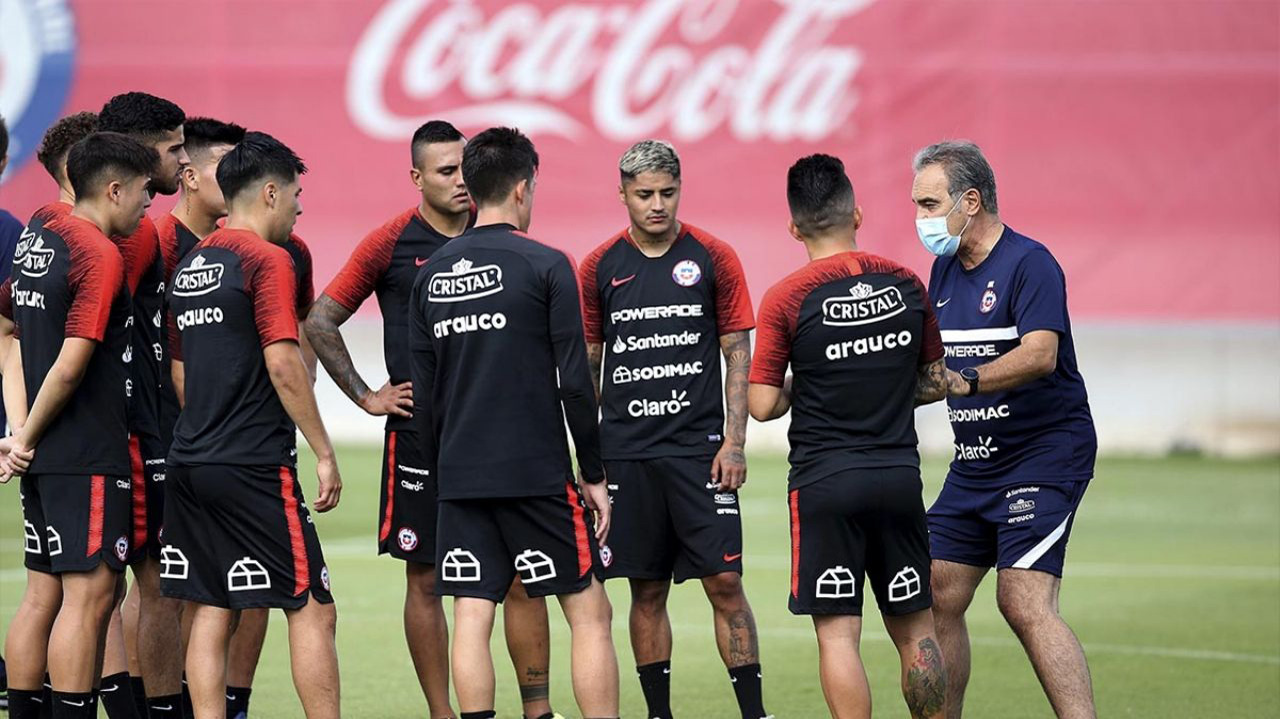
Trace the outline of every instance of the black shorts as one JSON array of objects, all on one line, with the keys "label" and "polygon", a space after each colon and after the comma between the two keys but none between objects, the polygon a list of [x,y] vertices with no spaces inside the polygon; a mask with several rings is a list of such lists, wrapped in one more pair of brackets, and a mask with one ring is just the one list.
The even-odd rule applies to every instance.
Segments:
[{"label": "black shorts", "polygon": [[104,561],[113,571],[123,571],[130,554],[130,535],[132,516],[131,481],[124,476],[43,474],[22,476],[20,483],[20,497],[23,510],[25,565],[28,569],[49,574],[91,571]]},{"label": "black shorts", "polygon": [[161,590],[164,596],[233,609],[272,607],[295,609],[306,605],[309,595],[322,603],[331,603],[330,581],[316,532],[293,468],[206,465],[190,467],[169,466],[161,565]]},{"label": "black shorts", "polygon": [[514,578],[518,574],[528,595],[534,597],[576,593],[590,586],[598,556],[591,520],[576,486],[567,481],[565,493],[560,495],[486,499],[444,500],[440,502],[436,592],[443,596],[476,597],[498,602],[503,600]]},{"label": "black shorts", "polygon": [[159,560],[161,544],[159,539],[164,517],[164,485],[167,470],[165,460],[168,449],[159,439],[147,435],[131,434],[129,441],[131,468],[132,506],[131,553],[129,563],[133,564],[147,557]]},{"label": "black shorts", "polygon": [[381,493],[378,524],[378,554],[388,553],[397,558],[422,564],[434,564],[436,552],[437,502],[437,482],[434,473],[429,470],[416,431],[390,430],[385,433],[381,480]]},{"label": "black shorts", "polygon": [[789,492],[792,544],[792,569],[789,608],[793,614],[830,615],[861,615],[863,607],[863,578],[868,576],[882,614],[896,616],[931,608],[929,544],[919,469],[910,467],[845,470]]},{"label": "black shorts", "polygon": [[712,457],[665,457],[646,460],[613,460],[604,462],[613,511],[607,546],[601,548],[604,578],[624,577],[628,578],[683,581],[728,572],[742,573],[742,528],[737,491],[722,492],[711,478]]}]

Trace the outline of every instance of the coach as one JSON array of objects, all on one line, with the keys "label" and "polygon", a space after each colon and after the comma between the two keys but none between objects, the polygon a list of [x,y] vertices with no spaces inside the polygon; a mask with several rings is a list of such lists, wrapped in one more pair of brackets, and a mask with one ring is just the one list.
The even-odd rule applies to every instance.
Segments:
[{"label": "coach", "polygon": [[1064,273],[1046,247],[1004,225],[999,217],[994,174],[980,149],[971,142],[944,142],[924,148],[915,156],[912,195],[919,238],[935,256],[928,290],[940,325],[948,374],[948,413],[955,437],[955,456],[941,493],[928,514],[936,629],[948,667],[947,717],[960,717],[970,668],[970,651],[964,614],[989,567],[997,567],[997,605],[1023,645],[1058,717],[1095,717],[1090,677],[1084,653],[1075,635],[1058,613],[1058,596],[1067,541],[1077,509],[1095,469],[1096,438],[1083,380],[1078,370],[1067,308]]}]

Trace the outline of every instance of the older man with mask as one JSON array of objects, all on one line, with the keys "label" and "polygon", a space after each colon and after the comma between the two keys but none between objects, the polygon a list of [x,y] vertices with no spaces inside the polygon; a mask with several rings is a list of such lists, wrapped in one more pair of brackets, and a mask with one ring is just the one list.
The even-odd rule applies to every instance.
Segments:
[{"label": "older man with mask", "polygon": [[999,217],[994,174],[980,149],[971,142],[942,142],[923,149],[915,156],[913,192],[919,238],[935,259],[928,289],[940,326],[948,371],[948,413],[955,436],[955,456],[941,493],[928,514],[936,629],[948,666],[947,717],[960,717],[970,666],[970,651],[964,615],[980,582],[992,566],[997,568],[997,605],[1023,645],[1058,717],[1095,717],[1089,671],[1081,645],[1057,609],[1067,539],[1078,507],[1094,471],[1096,437],[1083,380],[1078,370],[1067,307],[1064,272],[1046,247],[1004,225]]}]

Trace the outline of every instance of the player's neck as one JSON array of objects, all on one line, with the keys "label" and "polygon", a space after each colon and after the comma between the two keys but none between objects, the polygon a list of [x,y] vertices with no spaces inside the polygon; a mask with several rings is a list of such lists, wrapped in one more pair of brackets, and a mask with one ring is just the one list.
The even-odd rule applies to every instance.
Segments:
[{"label": "player's neck", "polygon": [[194,203],[185,194],[170,213],[198,238],[202,240],[217,229],[217,221],[220,216],[199,211],[195,206],[199,203]]},{"label": "player's neck", "polygon": [[666,232],[657,235],[649,233],[639,228],[633,223],[628,229],[628,235],[643,254],[649,257],[660,257],[671,247],[679,236],[682,229],[681,223],[677,220]]},{"label": "player's neck", "polygon": [[968,242],[962,242],[961,246],[957,252],[957,257],[964,269],[970,270],[978,266],[988,257],[1003,234],[1004,226],[997,215],[990,215],[982,214],[975,217],[970,227],[965,233]]},{"label": "player's neck", "polygon": [[96,226],[105,235],[110,237],[111,233],[109,232],[110,224],[108,220],[109,215],[105,210],[90,202],[82,202],[74,204],[69,215],[89,222]]},{"label": "player's neck", "polygon": [[810,260],[814,261],[824,259],[839,254],[858,251],[855,235],[842,232],[829,235],[810,238],[806,238],[804,244]]},{"label": "player's neck", "polygon": [[75,195],[73,190],[69,185],[64,185],[60,184],[58,202],[73,206],[75,203]]},{"label": "player's neck", "polygon": [[422,218],[434,229],[441,234],[453,238],[465,232],[470,213],[469,211],[452,214],[441,213],[424,201],[419,204],[418,211]]},{"label": "player's neck", "polygon": [[271,242],[270,225],[266,220],[251,213],[237,213],[233,211],[228,217],[225,225],[225,229],[249,231],[265,241]]},{"label": "player's neck", "polygon": [[501,205],[494,205],[478,208],[476,220],[476,226],[483,226],[503,224],[508,224],[519,229],[520,218],[518,210],[514,203],[508,203]]}]

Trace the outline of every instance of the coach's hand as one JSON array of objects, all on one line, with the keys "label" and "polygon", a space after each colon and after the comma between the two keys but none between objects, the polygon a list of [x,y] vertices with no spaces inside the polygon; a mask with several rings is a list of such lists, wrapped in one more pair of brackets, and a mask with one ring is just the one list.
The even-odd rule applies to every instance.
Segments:
[{"label": "coach's hand", "polygon": [[313,506],[319,512],[327,512],[338,505],[342,487],[342,482],[336,458],[332,457],[318,460],[317,465],[317,476],[319,483],[319,494]]},{"label": "coach's hand", "polygon": [[596,515],[595,530],[595,536],[598,544],[605,544],[610,527],[612,507],[609,500],[607,482],[601,482],[594,484],[587,483],[583,480],[580,484],[587,508]]},{"label": "coach's hand", "polygon": [[711,480],[719,483],[719,491],[735,491],[745,484],[747,473],[743,446],[725,442],[714,458],[711,470]]},{"label": "coach's hand", "polygon": [[393,386],[389,380],[376,391],[367,392],[361,399],[359,404],[369,415],[378,416],[393,415],[404,417],[412,417],[413,400],[412,393],[412,383],[407,381]]}]

